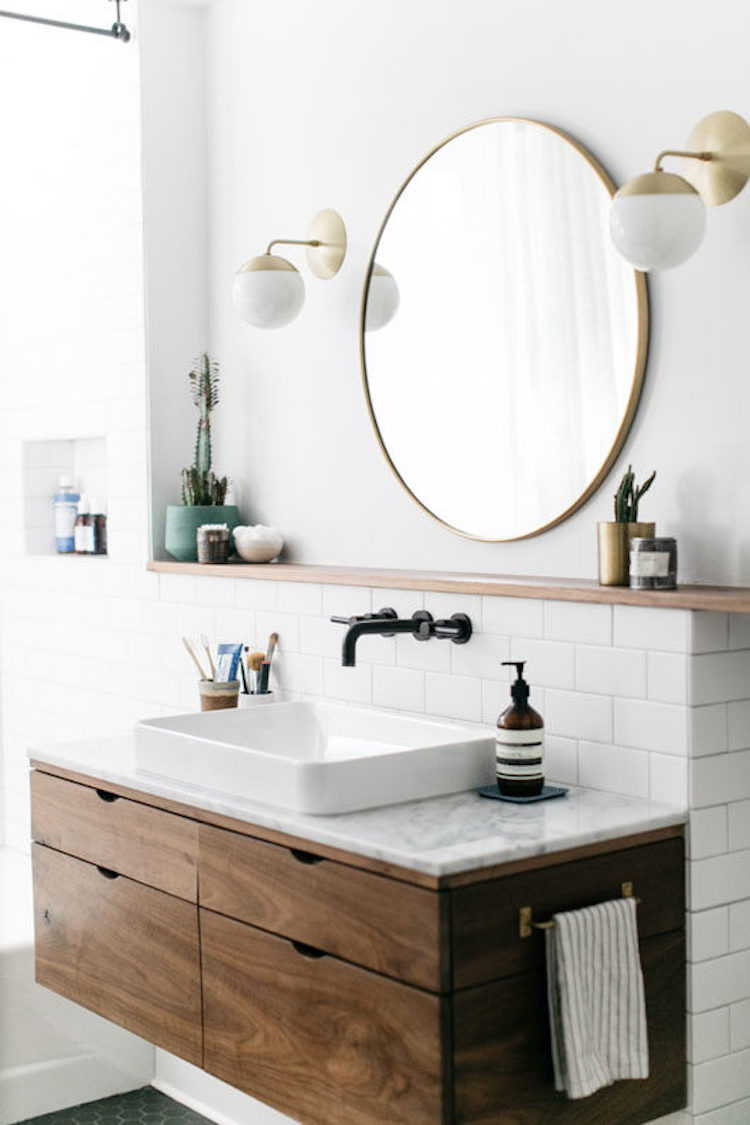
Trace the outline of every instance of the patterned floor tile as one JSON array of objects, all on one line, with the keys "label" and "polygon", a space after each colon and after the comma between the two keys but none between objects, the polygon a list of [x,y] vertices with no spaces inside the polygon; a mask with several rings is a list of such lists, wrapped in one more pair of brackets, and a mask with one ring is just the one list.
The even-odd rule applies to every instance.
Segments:
[{"label": "patterned floor tile", "polygon": [[152,1087],[146,1087],[138,1090],[29,1119],[19,1125],[210,1125],[207,1118],[174,1101]]}]

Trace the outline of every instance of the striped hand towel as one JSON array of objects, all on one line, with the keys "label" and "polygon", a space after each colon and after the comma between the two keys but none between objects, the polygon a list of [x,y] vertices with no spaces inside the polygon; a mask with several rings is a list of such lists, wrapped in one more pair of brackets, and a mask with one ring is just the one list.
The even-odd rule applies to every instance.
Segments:
[{"label": "striped hand towel", "polygon": [[649,1076],[649,1063],[643,978],[639,955],[635,898],[624,898],[583,909],[554,915],[555,926],[546,932],[547,981],[555,1088],[573,1099],[586,1097],[619,1079],[641,1079]]}]

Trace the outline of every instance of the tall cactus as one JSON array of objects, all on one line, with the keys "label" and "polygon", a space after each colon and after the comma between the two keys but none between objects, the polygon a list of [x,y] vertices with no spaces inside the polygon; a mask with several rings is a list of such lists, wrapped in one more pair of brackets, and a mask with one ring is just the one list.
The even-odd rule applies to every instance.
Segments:
[{"label": "tall cactus", "polygon": [[615,521],[625,523],[638,521],[638,508],[640,500],[652,485],[656,475],[655,470],[640,487],[636,486],[632,465],[628,465],[628,469],[623,476],[619,487],[614,497],[614,507]]},{"label": "tall cactus", "polygon": [[182,503],[187,506],[205,505],[210,506],[224,505],[228,482],[226,477],[217,478],[211,470],[212,453],[210,414],[219,401],[219,365],[205,352],[194,361],[189,377],[192,400],[199,413],[196,435],[193,466],[182,470]]}]

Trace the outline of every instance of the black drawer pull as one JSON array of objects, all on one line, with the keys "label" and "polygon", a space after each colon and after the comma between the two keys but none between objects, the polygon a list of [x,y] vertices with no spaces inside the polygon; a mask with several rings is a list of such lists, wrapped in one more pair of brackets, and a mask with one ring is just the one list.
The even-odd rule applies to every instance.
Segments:
[{"label": "black drawer pull", "polygon": [[96,866],[97,871],[104,877],[111,880],[117,879],[119,877],[119,873],[110,869],[97,865]]},{"label": "black drawer pull", "polygon": [[307,944],[293,940],[291,943],[296,952],[309,959],[320,959],[326,956],[325,952]]},{"label": "black drawer pull", "polygon": [[98,788],[95,791],[100,800],[110,803],[117,801],[120,796]]},{"label": "black drawer pull", "polygon": [[301,863],[309,865],[314,865],[323,861],[323,857],[317,856],[309,852],[303,850],[292,848],[290,852],[294,859]]}]

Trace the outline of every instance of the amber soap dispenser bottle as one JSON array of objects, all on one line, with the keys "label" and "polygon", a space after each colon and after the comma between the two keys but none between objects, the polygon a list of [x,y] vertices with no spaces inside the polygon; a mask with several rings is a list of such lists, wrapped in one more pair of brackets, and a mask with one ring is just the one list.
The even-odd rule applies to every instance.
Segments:
[{"label": "amber soap dispenser bottle", "polygon": [[531,797],[540,795],[544,782],[543,764],[544,750],[544,723],[542,718],[528,703],[530,689],[523,677],[525,661],[503,661],[503,665],[515,666],[518,678],[511,686],[512,703],[497,719],[496,756],[497,786],[502,795],[512,797]]}]

